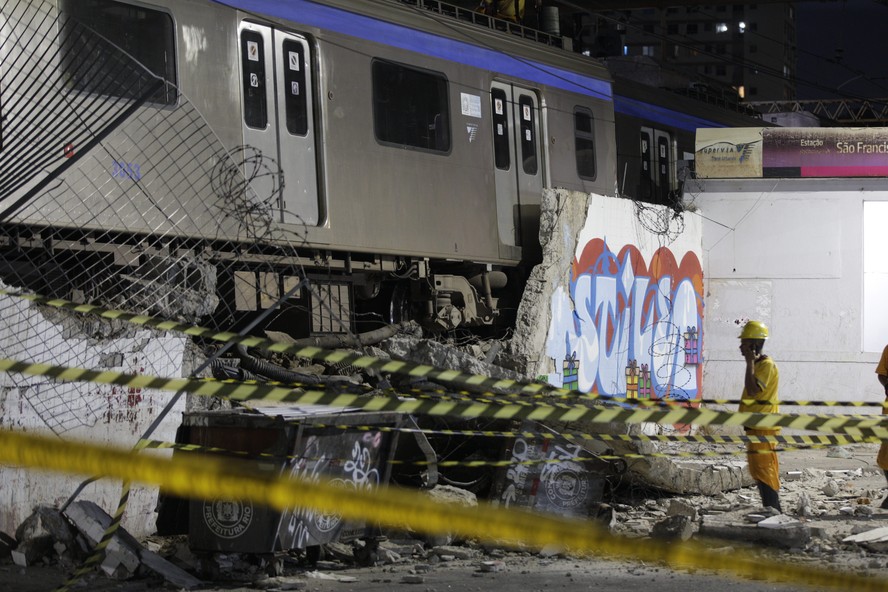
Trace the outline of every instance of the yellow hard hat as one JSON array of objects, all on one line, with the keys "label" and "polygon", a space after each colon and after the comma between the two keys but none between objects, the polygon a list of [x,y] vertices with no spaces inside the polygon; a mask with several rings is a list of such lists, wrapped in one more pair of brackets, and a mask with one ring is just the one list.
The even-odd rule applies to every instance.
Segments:
[{"label": "yellow hard hat", "polygon": [[769,331],[767,326],[762,321],[750,320],[744,326],[739,336],[740,339],[748,338],[751,339],[767,339],[769,335]]}]

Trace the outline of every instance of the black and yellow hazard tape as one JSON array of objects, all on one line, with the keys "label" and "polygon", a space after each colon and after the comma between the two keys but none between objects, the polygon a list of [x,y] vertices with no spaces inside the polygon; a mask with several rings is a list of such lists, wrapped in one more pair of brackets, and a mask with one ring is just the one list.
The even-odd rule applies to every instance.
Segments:
[{"label": "black and yellow hazard tape", "polygon": [[867,429],[879,438],[888,439],[888,419],[883,416],[854,417],[831,415],[800,415],[713,411],[704,409],[686,408],[662,410],[589,407],[557,407],[548,405],[525,406],[513,404],[490,405],[469,401],[427,401],[367,396],[311,390],[301,391],[269,385],[225,381],[217,382],[178,378],[168,378],[75,368],[0,359],[0,372],[20,373],[33,376],[43,376],[67,382],[86,382],[178,392],[183,391],[198,395],[223,397],[235,401],[258,400],[344,407],[355,407],[369,411],[469,418],[522,419],[538,421],[586,421],[598,423],[644,423],[743,426],[761,429],[781,427],[822,432]]},{"label": "black and yellow hazard tape", "polygon": [[431,366],[396,360],[386,360],[339,350],[329,350],[317,347],[286,344],[269,339],[216,331],[210,329],[173,321],[85,304],[79,304],[66,300],[0,289],[0,295],[22,298],[36,304],[127,322],[161,331],[177,332],[191,336],[227,343],[236,343],[275,353],[284,353],[334,364],[350,365],[363,370],[427,378],[452,384],[461,384],[473,387],[533,394],[551,392],[566,394],[579,392],[554,387],[548,384],[510,379],[501,379],[480,375],[467,374],[454,370],[439,369]]},{"label": "black and yellow hazard tape", "polygon": [[813,565],[770,562],[764,570],[759,556],[737,548],[729,554],[714,553],[710,545],[692,541],[664,545],[659,541],[613,536],[596,523],[483,504],[473,507],[438,503],[418,492],[390,486],[376,489],[358,489],[337,487],[325,480],[301,480],[253,472],[229,459],[179,457],[164,459],[123,450],[3,430],[0,434],[0,462],[32,468],[84,475],[98,475],[157,486],[170,495],[198,499],[247,499],[279,511],[295,507],[311,508],[324,513],[336,514],[347,520],[371,521],[382,526],[405,527],[428,533],[454,533],[484,541],[509,541],[539,548],[549,545],[558,545],[578,554],[594,554],[608,558],[662,562],[674,568],[709,569],[757,580],[791,581],[795,584],[862,592],[882,592],[888,585],[888,580],[843,572],[832,566],[828,569]]},{"label": "black and yellow hazard tape", "polygon": [[[551,406],[561,408],[608,406],[629,409],[639,408],[644,409],[683,409],[700,407],[698,400],[680,402],[676,401],[642,400],[591,395],[570,397],[559,397],[544,396],[525,397],[514,394],[502,394],[486,393],[478,394],[465,392],[455,393],[447,391],[433,391],[397,388],[393,390],[396,394],[410,396],[420,399],[427,399],[439,401],[473,401],[492,404],[512,404],[530,406],[538,405],[542,403]],[[771,405],[768,401],[747,400],[736,400],[749,404],[757,403]],[[843,417],[864,418],[868,415],[842,414]],[[865,405],[849,405],[849,407],[862,407]],[[786,406],[795,406],[790,403],[782,403]]]},{"label": "black and yellow hazard tape", "polygon": [[[516,466],[529,466],[575,462],[580,463],[595,460],[616,461],[630,459],[657,458],[717,458],[750,454],[769,454],[775,452],[787,452],[828,448],[829,444],[778,448],[773,450],[716,450],[660,452],[591,453],[585,456],[566,456],[560,455],[556,458],[522,459],[505,459],[495,460],[485,459],[463,460],[408,460],[388,459],[390,465],[423,466],[435,465],[440,468],[466,467],[471,468],[498,468]],[[222,454],[254,459],[273,459],[279,462],[295,460],[302,461],[319,461],[345,463],[352,459],[344,458],[339,459],[328,457],[311,457],[296,455],[278,455],[266,453],[254,453],[186,443],[176,443],[153,440],[142,440],[144,447],[150,449],[165,449],[208,454]]]},{"label": "black and yellow hazard tape", "polygon": [[[542,383],[475,375],[397,360],[384,360],[370,356],[358,355],[350,352],[287,344],[269,339],[218,331],[193,325],[86,304],[78,304],[67,300],[23,293],[14,290],[0,289],[0,295],[20,298],[38,304],[130,323],[162,331],[177,332],[191,336],[227,343],[236,343],[276,353],[282,353],[342,365],[350,365],[362,370],[371,370],[431,379],[449,383],[509,392],[507,396],[552,397],[565,397],[593,400],[606,400],[646,407],[697,405],[701,403],[708,404],[732,404],[741,402],[736,399],[705,399],[684,401],[656,399],[648,400],[594,395],[580,391],[565,389]],[[786,401],[783,405],[802,406],[888,406],[888,401],[882,403],[859,401]]]},{"label": "black and yellow hazard tape", "polygon": [[788,436],[776,435],[762,436],[756,435],[730,436],[651,434],[598,434],[570,431],[492,430],[411,428],[405,426],[399,427],[376,425],[327,424],[313,421],[312,422],[298,422],[307,427],[330,428],[345,430],[421,433],[428,435],[504,438],[522,438],[538,440],[599,441],[620,441],[624,442],[641,441],[730,445],[734,444],[743,445],[750,443],[769,443],[788,444],[802,446],[838,446],[865,443],[881,443],[882,439],[871,434],[847,435],[796,435]]}]

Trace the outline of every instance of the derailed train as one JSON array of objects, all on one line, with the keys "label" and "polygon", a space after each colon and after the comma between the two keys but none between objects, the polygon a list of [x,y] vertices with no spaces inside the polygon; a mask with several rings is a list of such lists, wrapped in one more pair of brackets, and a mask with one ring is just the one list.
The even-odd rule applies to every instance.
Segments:
[{"label": "derailed train", "polygon": [[[560,48],[556,39],[486,17],[458,20],[465,12],[440,2],[383,0],[58,0],[60,15],[86,26],[172,85],[153,92],[138,108],[149,123],[170,120],[187,96],[225,147],[247,146],[280,167],[281,173],[252,178],[251,192],[274,198],[268,211],[276,230],[257,241],[232,221],[182,216],[179,210],[197,212],[215,197],[195,189],[183,203],[155,194],[149,202],[123,204],[113,189],[98,191],[106,205],[88,209],[70,201],[29,202],[4,221],[3,276],[16,284],[14,254],[25,246],[57,249],[90,243],[90,253],[107,251],[107,266],[140,267],[143,257],[120,257],[120,247],[155,235],[175,240],[177,249],[197,248],[208,261],[231,260],[233,251],[264,268],[228,267],[217,283],[218,296],[249,317],[270,301],[258,292],[285,293],[300,269],[319,290],[298,290],[291,295],[305,314],[288,330],[298,335],[345,331],[330,316],[393,322],[413,317],[439,330],[508,326],[529,271],[540,259],[538,236],[541,194],[548,187],[667,203],[678,190],[678,160],[692,154],[695,128],[752,124],[749,120],[650,88],[614,82],[601,62]],[[104,187],[104,177],[151,187],[155,179],[182,173],[184,154],[154,157],[169,140],[159,132],[117,144],[126,157],[94,156],[94,165],[80,164],[93,187]],[[106,102],[132,98],[129,86],[108,84],[111,62],[100,55],[89,55],[90,76],[75,78],[85,48],[61,30],[56,65],[78,95],[101,95]],[[26,190],[26,186],[0,196],[4,209]],[[37,291],[59,291],[31,280]],[[72,192],[71,183],[46,192]],[[45,269],[31,274],[48,282]]]}]

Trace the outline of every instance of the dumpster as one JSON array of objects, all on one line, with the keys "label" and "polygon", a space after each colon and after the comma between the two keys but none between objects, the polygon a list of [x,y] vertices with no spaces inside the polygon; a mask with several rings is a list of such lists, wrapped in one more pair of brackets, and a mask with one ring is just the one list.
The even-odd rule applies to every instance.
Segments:
[{"label": "dumpster", "polygon": [[[386,484],[389,480],[391,455],[396,446],[397,431],[378,429],[399,427],[403,416],[397,413],[348,411],[317,406],[310,408],[274,408],[250,411],[242,409],[192,412],[184,414],[177,438],[178,442],[247,453],[230,455],[243,459],[247,458],[257,471],[273,476],[290,476],[310,480],[329,479],[345,488],[364,489]],[[188,500],[187,515],[189,546],[196,552],[264,554],[311,547],[335,541],[345,542],[370,535],[374,524],[343,521],[337,514],[325,514],[306,508],[294,507],[281,511],[257,504],[247,499],[221,499]],[[176,454],[195,454],[177,450]],[[181,508],[177,519],[182,520]]]},{"label": "dumpster", "polygon": [[[509,465],[500,468],[496,474],[492,491],[492,502],[508,507],[522,507],[566,517],[588,517],[602,501],[610,478],[622,474],[627,469],[624,461],[607,461],[573,441],[560,437],[554,432],[548,437],[523,436],[505,441],[500,459],[509,461]],[[547,429],[540,423],[525,420],[519,428],[523,434],[541,433]]]}]

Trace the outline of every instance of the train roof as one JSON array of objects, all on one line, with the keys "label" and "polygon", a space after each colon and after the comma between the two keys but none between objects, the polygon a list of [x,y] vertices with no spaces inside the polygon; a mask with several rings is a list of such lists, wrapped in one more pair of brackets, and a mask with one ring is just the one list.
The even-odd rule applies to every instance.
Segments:
[{"label": "train roof", "polygon": [[596,59],[528,40],[516,34],[457,20],[447,15],[405,2],[370,0],[326,0],[322,2],[303,0],[212,0],[217,3],[270,19],[279,19],[387,45],[418,53],[484,69],[608,101],[612,100],[611,77],[606,67]]},{"label": "train roof", "polygon": [[614,94],[614,109],[616,113],[658,122],[669,127],[693,131],[700,128],[746,127],[770,127],[775,125],[764,121],[759,117],[743,113],[719,104],[710,103],[680,94],[673,90],[646,85],[615,75],[613,84]]}]

